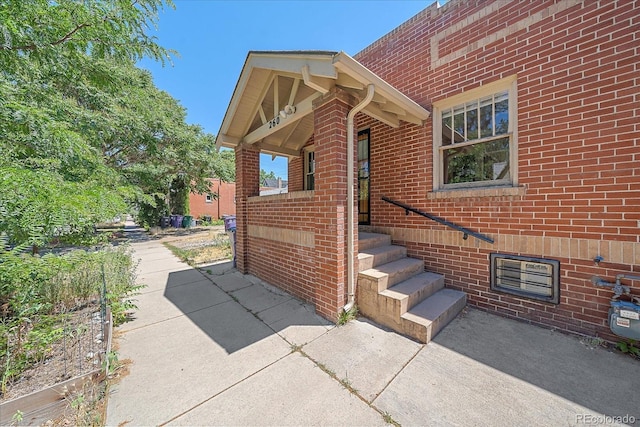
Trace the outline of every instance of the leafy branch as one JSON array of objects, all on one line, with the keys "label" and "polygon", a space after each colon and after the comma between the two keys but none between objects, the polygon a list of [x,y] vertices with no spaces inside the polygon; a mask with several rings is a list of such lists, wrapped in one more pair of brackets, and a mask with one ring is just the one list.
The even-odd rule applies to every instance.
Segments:
[{"label": "leafy branch", "polygon": [[[50,46],[54,46],[65,43],[71,39],[74,35],[76,33],[82,29],[91,26],[91,24],[84,23],[78,25],[73,29],[61,38],[57,40],[50,42],[44,44]],[[27,50],[35,50],[40,47],[34,43],[25,45],[17,46],[12,46],[7,44],[0,46],[0,50],[10,50],[14,51]]]}]

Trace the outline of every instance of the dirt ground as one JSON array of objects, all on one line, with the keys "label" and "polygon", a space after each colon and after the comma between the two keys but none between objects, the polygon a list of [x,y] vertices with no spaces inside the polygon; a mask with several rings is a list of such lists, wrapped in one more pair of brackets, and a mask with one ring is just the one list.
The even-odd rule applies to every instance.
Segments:
[{"label": "dirt ground", "polygon": [[193,230],[188,234],[178,229],[171,234],[171,232],[167,233],[162,239],[163,243],[173,250],[175,254],[190,264],[196,266],[208,264],[218,261],[230,259],[232,257],[232,253],[229,235],[224,230],[224,226],[214,226]]}]

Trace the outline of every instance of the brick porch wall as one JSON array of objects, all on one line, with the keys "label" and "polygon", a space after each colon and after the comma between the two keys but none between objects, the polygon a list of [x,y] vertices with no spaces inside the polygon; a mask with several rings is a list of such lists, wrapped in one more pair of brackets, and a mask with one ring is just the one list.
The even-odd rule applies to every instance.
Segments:
[{"label": "brick porch wall", "polygon": [[238,147],[236,151],[237,247],[237,267],[240,272],[252,274],[313,304],[319,314],[335,322],[339,312],[346,302],[346,168],[346,117],[353,99],[341,91],[337,90],[329,93],[314,103],[315,149],[316,154],[315,191],[302,191],[303,156],[289,161],[290,193],[270,196],[259,196],[259,154],[250,147]]},{"label": "brick porch wall", "polygon": [[[369,119],[360,121],[358,126],[371,128],[371,190],[372,226],[390,232],[396,241],[407,244],[410,255],[424,259],[429,269],[445,274],[447,286],[467,291],[471,304],[488,311],[571,332],[613,339],[606,322],[611,290],[595,288],[589,279],[595,274],[612,281],[619,272],[640,272],[640,132],[640,32],[640,1],[580,2],[575,0],[526,2],[482,2],[453,0],[439,8],[434,4],[357,55],[356,59],[423,106],[430,108],[432,103],[517,73],[518,97],[518,177],[520,188],[508,191],[437,193],[432,188],[433,137],[431,120],[423,127],[404,125],[395,130]],[[561,260],[560,305],[554,305],[489,291],[489,253],[494,251]],[[417,215],[406,216],[402,210],[380,201],[382,194],[492,236],[497,244],[489,245],[450,231]],[[635,294],[640,294],[640,282],[629,282]],[[598,254],[605,258],[598,266],[592,261]]]},{"label": "brick porch wall", "polygon": [[313,224],[315,216],[313,191],[299,192],[268,196],[252,197],[248,199],[248,218],[249,272],[274,285],[310,303],[316,303],[315,286],[316,281],[315,266],[315,250],[314,246],[315,228]]},{"label": "brick porch wall", "polygon": [[249,273],[249,255],[250,247],[248,239],[248,201],[250,197],[259,196],[259,172],[260,168],[259,155],[259,150],[242,145],[235,148],[236,177],[236,266],[239,271],[245,274]]}]

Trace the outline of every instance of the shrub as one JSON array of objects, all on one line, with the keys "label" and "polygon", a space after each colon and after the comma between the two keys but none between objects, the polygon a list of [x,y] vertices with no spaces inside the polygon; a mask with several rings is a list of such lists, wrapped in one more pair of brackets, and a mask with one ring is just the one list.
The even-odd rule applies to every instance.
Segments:
[{"label": "shrub", "polygon": [[122,247],[115,248],[109,247],[94,251],[75,250],[63,255],[51,253],[41,256],[25,253],[24,248],[9,248],[0,246],[0,367],[2,371],[1,392],[5,392],[7,384],[30,366],[44,360],[52,342],[61,339],[64,333],[61,327],[65,315],[89,304],[99,305],[102,298],[111,308],[115,325],[125,322],[129,310],[136,308],[132,298],[142,286],[135,286],[135,264],[129,251]]}]

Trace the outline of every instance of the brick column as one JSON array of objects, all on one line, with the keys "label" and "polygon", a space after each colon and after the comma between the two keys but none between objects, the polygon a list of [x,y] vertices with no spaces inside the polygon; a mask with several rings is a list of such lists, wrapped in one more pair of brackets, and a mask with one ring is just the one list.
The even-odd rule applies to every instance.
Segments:
[{"label": "brick column", "polygon": [[245,274],[249,273],[249,262],[248,225],[248,206],[247,201],[248,197],[259,196],[260,163],[259,158],[259,151],[250,146],[241,146],[235,148],[236,177],[236,266],[239,271]]},{"label": "brick column", "polygon": [[346,302],[347,282],[346,213],[347,184],[346,153],[347,138],[346,129],[346,119],[350,106],[351,98],[342,92],[338,91],[331,93],[320,99],[314,111],[314,124],[315,158],[316,164],[314,201],[316,212],[315,245],[316,275],[315,303],[317,312],[330,319],[336,320],[338,312]]}]

